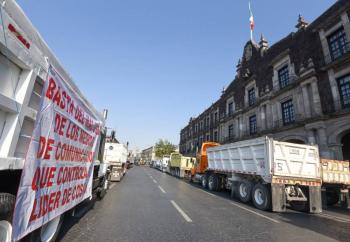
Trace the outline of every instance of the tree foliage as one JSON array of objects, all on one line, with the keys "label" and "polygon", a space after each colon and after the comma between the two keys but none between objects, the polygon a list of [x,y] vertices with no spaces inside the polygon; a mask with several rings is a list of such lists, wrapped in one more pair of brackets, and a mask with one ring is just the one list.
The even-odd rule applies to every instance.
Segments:
[{"label": "tree foliage", "polygon": [[167,140],[159,139],[159,140],[155,145],[155,153],[156,157],[162,158],[165,155],[169,155],[175,151],[176,147],[176,146],[172,144],[172,143]]}]

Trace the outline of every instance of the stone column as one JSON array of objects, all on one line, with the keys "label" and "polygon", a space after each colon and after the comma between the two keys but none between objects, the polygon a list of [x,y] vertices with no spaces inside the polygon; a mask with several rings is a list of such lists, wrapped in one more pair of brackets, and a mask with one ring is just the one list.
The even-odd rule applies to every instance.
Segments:
[{"label": "stone column", "polygon": [[327,136],[325,127],[319,127],[317,130],[319,144],[320,154],[321,158],[325,158],[330,159],[332,158],[332,155],[328,147],[327,142]]},{"label": "stone column", "polygon": [[260,126],[260,130],[262,131],[266,130],[266,105],[264,105],[260,107],[260,124],[261,122]]},{"label": "stone column", "polygon": [[308,143],[314,145],[316,144],[316,139],[314,134],[314,130],[307,130],[307,133]]},{"label": "stone column", "polygon": [[319,34],[321,42],[324,55],[326,63],[329,63],[331,61],[330,52],[328,44],[328,41],[325,34],[324,30],[323,29],[319,31]]},{"label": "stone column", "polygon": [[278,116],[277,110],[276,108],[276,104],[271,103],[271,108],[272,124],[272,128],[274,128],[278,127],[278,122],[277,124]]},{"label": "stone column", "polygon": [[335,78],[334,70],[333,69],[329,69],[328,72],[329,81],[330,81],[331,90],[333,98],[334,106],[335,110],[337,111],[341,109],[341,105],[339,92],[337,82]]},{"label": "stone column", "polygon": [[273,126],[272,109],[272,105],[269,103],[267,103],[266,106],[266,129],[271,129]]},{"label": "stone column", "polygon": [[277,70],[275,68],[273,71],[273,81],[272,79],[273,83],[273,90],[276,91],[280,89],[279,85],[278,74]]},{"label": "stone column", "polygon": [[341,18],[343,26],[344,26],[344,30],[347,36],[347,39],[349,42],[350,38],[350,24],[348,15],[345,11],[342,15],[341,13]]},{"label": "stone column", "polygon": [[235,131],[235,137],[238,138],[240,137],[240,131],[239,118],[236,118],[234,121],[234,125],[236,133]]},{"label": "stone column", "polygon": [[302,93],[304,106],[305,116],[306,118],[310,118],[311,116],[311,112],[309,98],[308,92],[307,87],[308,89],[307,85],[303,85],[302,88]]},{"label": "stone column", "polygon": [[317,82],[317,79],[315,79],[311,84],[312,97],[313,103],[313,109],[316,115],[321,115],[322,113],[321,103],[319,93]]},{"label": "stone column", "polygon": [[[276,108],[276,112],[277,116],[278,126],[279,127],[283,125],[282,115],[281,104],[282,103],[278,102],[275,104]],[[296,112],[298,110],[295,110],[295,114]]]}]

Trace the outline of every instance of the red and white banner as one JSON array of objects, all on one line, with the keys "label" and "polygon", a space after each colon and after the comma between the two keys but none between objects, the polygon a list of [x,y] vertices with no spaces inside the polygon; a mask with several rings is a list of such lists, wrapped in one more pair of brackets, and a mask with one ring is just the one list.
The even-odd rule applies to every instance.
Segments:
[{"label": "red and white banner", "polygon": [[35,122],[35,126],[26,157],[16,201],[13,223],[13,240],[17,240],[68,210],[85,199],[91,196],[92,188],[93,165],[98,145],[101,126],[103,121],[97,117],[84,101],[61,77],[54,69],[50,66],[47,80],[45,81],[40,108]]}]

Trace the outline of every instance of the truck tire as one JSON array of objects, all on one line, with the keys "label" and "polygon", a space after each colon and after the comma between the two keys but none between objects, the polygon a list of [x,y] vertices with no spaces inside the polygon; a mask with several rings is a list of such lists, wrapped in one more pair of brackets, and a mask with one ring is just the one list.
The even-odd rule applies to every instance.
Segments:
[{"label": "truck tire", "polygon": [[253,183],[247,180],[244,180],[239,183],[238,190],[237,194],[240,201],[246,203],[250,201],[251,199],[253,184]]},{"label": "truck tire", "polygon": [[101,200],[103,199],[106,194],[109,187],[108,183],[109,185],[109,183],[107,178],[105,177],[102,183],[102,187],[100,189],[97,193],[98,198]]},{"label": "truck tire", "polygon": [[270,210],[271,208],[271,193],[269,188],[265,185],[258,183],[254,186],[252,193],[252,197],[253,203],[255,207],[261,210]]},{"label": "truck tire", "polygon": [[326,189],[326,197],[327,205],[331,206],[337,204],[339,202],[340,194],[339,190],[335,189]]},{"label": "truck tire", "polygon": [[208,187],[208,176],[209,175],[205,174],[201,177],[201,184],[203,188],[207,189]]},{"label": "truck tire", "polygon": [[217,191],[219,187],[219,178],[216,174],[212,174],[209,176],[208,183],[208,187],[210,191]]},{"label": "truck tire", "polygon": [[7,221],[11,223],[12,221],[15,204],[16,197],[14,195],[7,193],[0,193],[0,221],[3,220]]},{"label": "truck tire", "polygon": [[24,242],[40,242],[45,241],[50,242],[54,242],[56,241],[63,223],[64,215],[65,214],[61,214],[38,229],[32,232],[19,241]]},{"label": "truck tire", "polygon": [[14,210],[16,197],[14,195],[7,193],[0,193],[0,241],[10,241],[11,239],[11,232],[13,228],[12,226],[13,212]]}]

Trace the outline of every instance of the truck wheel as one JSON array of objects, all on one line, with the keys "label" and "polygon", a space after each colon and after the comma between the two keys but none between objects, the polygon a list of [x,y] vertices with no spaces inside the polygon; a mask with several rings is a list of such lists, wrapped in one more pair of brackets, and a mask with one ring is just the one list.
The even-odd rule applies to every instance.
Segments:
[{"label": "truck wheel", "polygon": [[252,189],[253,185],[252,182],[245,180],[244,180],[240,182],[238,188],[238,194],[239,200],[245,203],[249,202],[251,199]]},{"label": "truck wheel", "polygon": [[193,183],[193,180],[192,173],[189,173],[189,182],[192,183]]},{"label": "truck wheel", "polygon": [[6,193],[0,193],[0,221],[3,220],[5,220],[11,223],[12,221],[13,212],[15,204],[16,197],[14,195]]},{"label": "truck wheel", "polygon": [[210,191],[217,191],[218,189],[219,181],[219,177],[215,174],[211,174],[209,177],[208,183],[208,187]]},{"label": "truck wheel", "polygon": [[326,197],[327,205],[331,206],[334,205],[339,202],[340,195],[338,190],[334,189],[326,189]]},{"label": "truck wheel", "polygon": [[100,200],[102,200],[106,194],[108,189],[109,183],[107,179],[105,177],[102,185],[102,189],[101,187],[100,191],[98,191],[97,195]]},{"label": "truck wheel", "polygon": [[21,240],[21,242],[43,242],[41,241],[50,242],[54,242],[56,241],[63,223],[64,215],[65,214],[61,214],[38,229],[32,232]]},{"label": "truck wheel", "polygon": [[13,212],[15,204],[16,197],[14,195],[6,193],[0,193],[0,241],[10,241],[11,239],[12,228],[12,224],[11,224],[13,216]]},{"label": "truck wheel", "polygon": [[208,175],[206,174],[204,174],[201,179],[201,183],[203,188],[208,188]]},{"label": "truck wheel", "polygon": [[252,199],[255,207],[261,210],[267,210],[271,209],[271,196],[269,188],[265,185],[259,183],[255,185],[252,192]]}]

